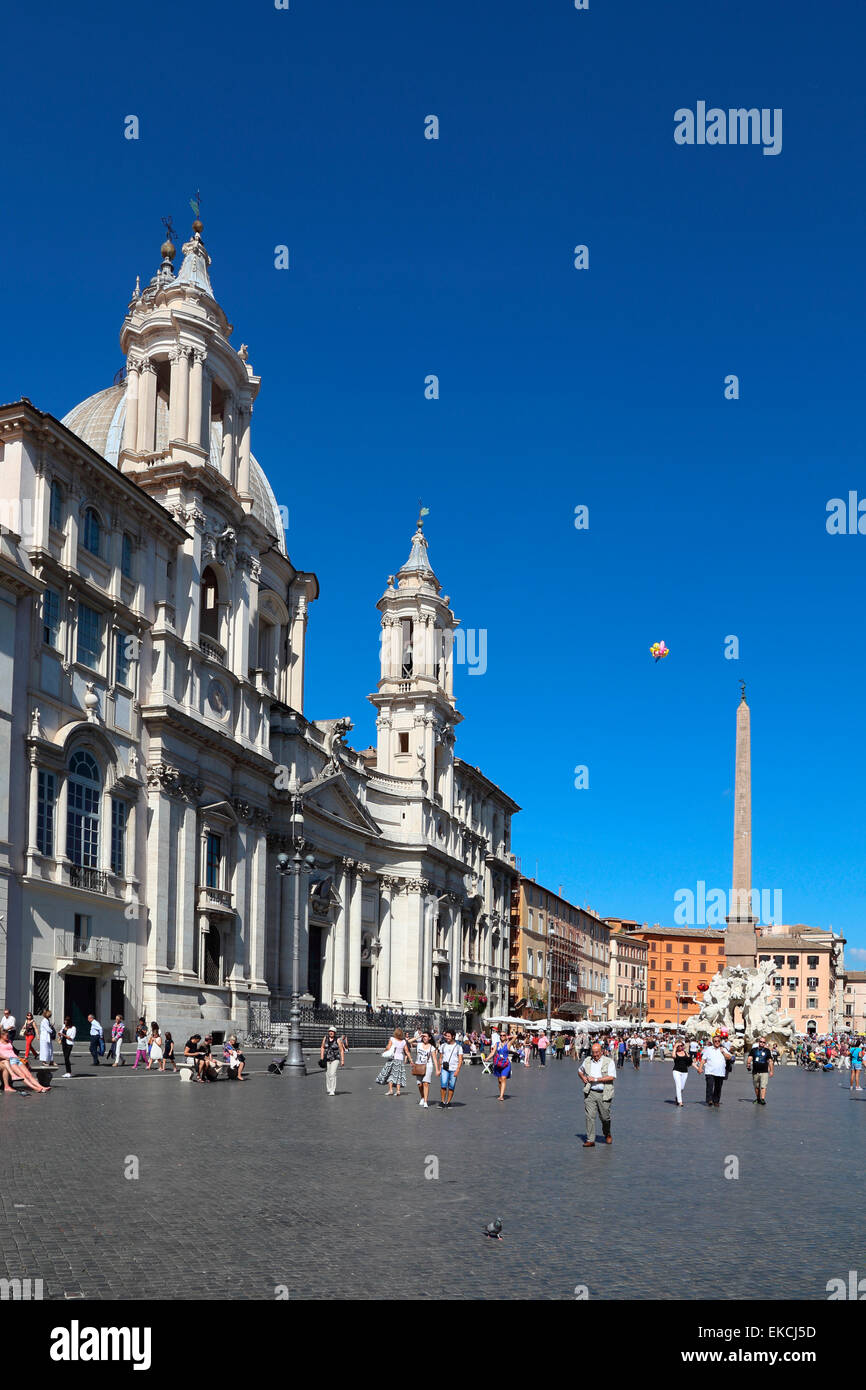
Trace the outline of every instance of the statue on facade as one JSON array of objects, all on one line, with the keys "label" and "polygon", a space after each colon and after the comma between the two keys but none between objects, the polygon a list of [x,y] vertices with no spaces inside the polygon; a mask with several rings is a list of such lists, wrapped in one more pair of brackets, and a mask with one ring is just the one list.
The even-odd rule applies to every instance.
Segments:
[{"label": "statue on facade", "polygon": [[346,749],[345,736],[354,726],[349,717],[342,717],[336,720],[328,721],[324,741],[324,749],[326,757],[326,767],[335,770],[339,767],[342,753]]}]

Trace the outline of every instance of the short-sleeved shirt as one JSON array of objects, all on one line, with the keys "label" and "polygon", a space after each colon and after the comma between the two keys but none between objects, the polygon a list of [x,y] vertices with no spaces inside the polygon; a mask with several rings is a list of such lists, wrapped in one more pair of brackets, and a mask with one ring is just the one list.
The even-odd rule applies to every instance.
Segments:
[{"label": "short-sleeved shirt", "polygon": [[726,1059],[721,1049],[706,1046],[702,1052],[705,1074],[711,1076],[722,1077],[726,1076]]},{"label": "short-sleeved shirt", "polygon": [[751,1059],[753,1072],[758,1074],[768,1072],[772,1055],[769,1049],[756,1044],[751,1049],[749,1054]]},{"label": "short-sleeved shirt", "polygon": [[862,1048],[859,1044],[850,1048],[850,1053],[851,1065],[856,1069],[860,1068],[861,1062]]}]

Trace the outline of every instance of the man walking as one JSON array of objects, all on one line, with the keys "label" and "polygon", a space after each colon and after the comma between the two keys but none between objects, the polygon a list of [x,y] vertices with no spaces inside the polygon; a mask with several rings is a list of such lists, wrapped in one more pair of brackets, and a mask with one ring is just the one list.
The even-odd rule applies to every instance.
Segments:
[{"label": "man walking", "polygon": [[586,1138],[583,1147],[595,1147],[596,1118],[600,1119],[605,1143],[612,1144],[610,1113],[616,1073],[616,1068],[612,1058],[602,1055],[601,1043],[593,1042],[591,1052],[591,1057],[580,1065],[579,1075],[584,1084],[584,1096],[586,1123]]},{"label": "man walking", "polygon": [[99,1057],[104,1051],[104,1036],[102,1026],[92,1013],[88,1015],[88,1021],[90,1025],[90,1040],[89,1049],[91,1054],[93,1065],[100,1066]]},{"label": "man walking", "polygon": [[774,1068],[773,1058],[765,1037],[761,1036],[758,1041],[751,1049],[746,1061],[747,1069],[752,1075],[757,1105],[766,1105],[766,1093],[769,1077],[772,1077]]},{"label": "man walking", "polygon": [[727,1072],[727,1062],[732,1060],[731,1054],[723,1047],[721,1035],[715,1035],[702,1051],[696,1065],[698,1072],[705,1075],[706,1091],[705,1105],[715,1108],[719,1107],[722,1088]]}]

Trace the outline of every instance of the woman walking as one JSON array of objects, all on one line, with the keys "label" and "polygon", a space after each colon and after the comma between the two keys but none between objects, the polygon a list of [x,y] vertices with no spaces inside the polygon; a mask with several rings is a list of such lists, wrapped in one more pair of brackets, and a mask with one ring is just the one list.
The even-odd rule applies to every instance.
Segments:
[{"label": "woman walking", "polygon": [[37,1028],[32,1012],[28,1012],[25,1021],[23,1029],[23,1034],[25,1041],[25,1047],[24,1062],[28,1060],[31,1049],[36,1047]]},{"label": "woman walking", "polygon": [[121,1049],[125,1028],[122,1015],[118,1014],[112,1026],[111,1037],[111,1044],[114,1057],[112,1064],[113,1067],[125,1065],[121,1053]]},{"label": "woman walking", "polygon": [[537,1047],[540,1065],[545,1067],[546,1059],[546,1054],[548,1046],[548,1040],[546,1032],[543,1028],[538,1036]]},{"label": "woman walking", "polygon": [[72,1078],[71,1065],[72,1048],[76,1035],[76,1029],[73,1025],[71,1017],[67,1016],[64,1021],[60,1034],[60,1038],[65,1067],[64,1078]]},{"label": "woman walking", "polygon": [[160,1063],[163,1059],[163,1044],[162,1037],[159,1031],[159,1026],[157,1022],[153,1022],[151,1026],[151,1034],[149,1040],[149,1055],[146,1069],[151,1069],[154,1063]]},{"label": "woman walking", "polygon": [[144,1020],[140,1020],[136,1030],[135,1043],[136,1041],[136,1055],[133,1070],[137,1069],[141,1058],[147,1063],[148,1049],[148,1038],[146,1026]]},{"label": "woman walking", "polygon": [[674,1048],[673,1069],[673,1076],[676,1093],[676,1103],[679,1108],[683,1106],[682,1095],[692,1063],[692,1060],[688,1052],[684,1041],[680,1038],[676,1043]]},{"label": "woman walking", "polygon": [[406,1062],[411,1063],[411,1055],[402,1029],[398,1027],[394,1031],[384,1055],[387,1059],[376,1079],[376,1084],[383,1085],[387,1083],[389,1096],[395,1095],[399,1097],[401,1089],[406,1084]]},{"label": "woman walking", "polygon": [[345,1065],[345,1051],[342,1041],[334,1027],[330,1027],[321,1044],[320,1051],[320,1060],[325,1061],[326,1083],[326,1095],[331,1096],[336,1096],[337,1074],[338,1068]]},{"label": "woman walking", "polygon": [[[436,1050],[430,1032],[425,1029],[416,1045],[416,1061],[412,1071],[416,1078],[420,1097],[419,1104],[420,1108],[429,1108],[429,1089],[435,1068],[435,1056]],[[417,1071],[419,1067],[423,1067],[423,1071]]]},{"label": "woman walking", "polygon": [[493,1073],[497,1080],[499,1089],[498,1101],[504,1102],[506,1081],[511,1075],[511,1065],[507,1038],[502,1038],[485,1059],[486,1062],[493,1061]]}]

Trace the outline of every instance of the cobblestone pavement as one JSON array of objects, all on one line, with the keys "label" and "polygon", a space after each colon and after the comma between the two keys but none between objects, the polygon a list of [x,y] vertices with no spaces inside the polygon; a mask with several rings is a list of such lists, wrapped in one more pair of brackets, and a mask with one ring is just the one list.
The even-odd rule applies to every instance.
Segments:
[{"label": "cobblestone pavement", "polygon": [[[352,1053],[331,1101],[313,1058],[305,1081],[266,1075],[262,1057],[247,1084],[181,1085],[176,1075],[91,1068],[79,1054],[79,1076],[55,1082],[50,1095],[0,1096],[0,1184],[4,1277],[42,1277],[46,1299],[206,1298],[272,1299],[281,1284],[292,1297],[388,1298],[397,1283],[418,1297],[570,1299],[585,1284],[591,1298],[689,1298],[826,1299],[826,1281],[866,1267],[862,1236],[862,1138],[866,1121],[866,1094],[849,1096],[847,1075],[779,1069],[770,1084],[767,1107],[758,1107],[742,1065],[726,1084],[720,1110],[703,1107],[703,1080],[691,1073],[682,1110],[675,1108],[669,1062],[620,1072],[613,1110],[613,1146],[583,1150],[583,1101],[574,1063],[553,1061],[544,1069],[516,1069],[505,1105],[497,1103],[495,1082],[475,1067],[462,1070],[452,1112],[419,1108],[413,1084],[398,1101],[373,1084],[380,1058]],[[503,1221],[503,1242],[485,1239],[483,1225],[497,1215]],[[139,1161],[139,1179],[123,1176],[132,1156]],[[739,1179],[725,1178],[733,1158],[739,1162]]]}]

